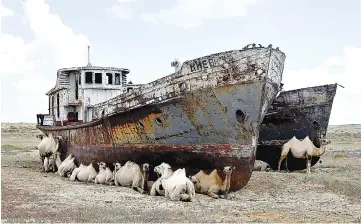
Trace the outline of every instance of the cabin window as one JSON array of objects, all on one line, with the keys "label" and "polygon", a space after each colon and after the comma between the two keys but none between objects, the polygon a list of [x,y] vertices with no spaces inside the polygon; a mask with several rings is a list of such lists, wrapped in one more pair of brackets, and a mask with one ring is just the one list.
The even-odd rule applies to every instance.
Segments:
[{"label": "cabin window", "polygon": [[80,73],[78,76],[78,82],[79,86],[81,83],[81,79],[82,77]]},{"label": "cabin window", "polygon": [[120,85],[120,73],[115,73],[115,85]]},{"label": "cabin window", "polygon": [[124,73],[122,73],[122,86],[126,86],[127,79],[127,75]]},{"label": "cabin window", "polygon": [[59,94],[58,92],[57,97],[57,115],[58,119],[60,116],[60,106],[59,103],[60,105],[60,101],[59,97],[60,99]]},{"label": "cabin window", "polygon": [[51,115],[55,116],[53,115],[55,115],[54,112],[54,96],[52,96],[51,99],[52,103],[51,101]]},{"label": "cabin window", "polygon": [[95,83],[101,84],[102,82],[102,73],[95,73]]},{"label": "cabin window", "polygon": [[[78,100],[78,83],[76,79],[75,82],[75,99]],[[78,78],[79,78],[79,77],[78,76]]]},{"label": "cabin window", "polygon": [[113,84],[113,74],[111,73],[106,73],[107,80],[107,84]]},{"label": "cabin window", "polygon": [[93,83],[93,73],[91,72],[85,72],[85,83]]}]

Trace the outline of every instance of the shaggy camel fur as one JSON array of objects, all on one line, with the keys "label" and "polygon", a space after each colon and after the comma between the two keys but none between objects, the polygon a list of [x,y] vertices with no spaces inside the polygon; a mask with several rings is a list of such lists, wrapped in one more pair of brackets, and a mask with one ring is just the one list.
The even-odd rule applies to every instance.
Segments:
[{"label": "shaggy camel fur", "polygon": [[162,162],[162,163],[154,168],[154,172],[158,175],[158,179],[155,181],[151,187],[150,194],[152,196],[160,195],[163,196],[165,195],[165,191],[164,188],[161,183],[162,179],[167,178],[168,178],[173,174],[173,170],[172,170],[170,165],[167,163]]},{"label": "shaggy camel fur", "polygon": [[57,153],[54,153],[56,166],[58,167],[57,174],[58,172],[59,176],[64,177],[65,175],[69,177],[72,172],[75,168],[77,168],[75,164],[74,163],[75,157],[71,154],[68,155],[64,161],[61,161],[60,157],[60,153],[59,152],[55,152]]},{"label": "shaggy camel fur", "polygon": [[[315,147],[313,143],[309,138],[307,135],[302,141],[298,139],[294,136],[294,137],[284,144],[281,149],[281,155],[278,164],[278,171],[280,171],[281,162],[287,157],[289,152],[296,158],[301,158],[306,159],[306,165],[307,173],[310,173],[311,164],[311,160],[313,156],[319,157],[325,153],[326,149],[326,145],[330,143],[330,142],[331,141],[322,139],[320,148]],[[288,171],[287,164],[287,158],[286,160],[286,167]]]},{"label": "shaggy camel fur", "polygon": [[[47,136],[39,135],[35,136],[41,140],[41,141],[37,147],[38,151],[39,151],[39,155],[41,159],[41,168],[40,166],[41,171],[49,172],[49,163],[48,161],[49,159],[48,157],[46,162],[44,162],[45,157],[47,157],[51,156],[54,152],[58,150],[59,146],[59,138],[61,138],[61,136],[56,137],[54,138],[51,132]],[[46,166],[46,167],[44,166],[45,164]]]},{"label": "shaggy camel fur", "polygon": [[96,178],[97,173],[91,162],[88,166],[85,166],[82,164],[77,168],[74,169],[70,177],[70,179],[71,181],[75,181],[77,179],[81,182],[94,182],[95,176]]},{"label": "shaggy camel fur", "polygon": [[205,194],[215,199],[222,198],[227,198],[228,192],[230,188],[230,183],[232,171],[236,168],[232,166],[226,166],[222,171],[226,174],[225,178],[222,183],[222,179],[215,168],[209,175],[205,174],[203,170],[200,170],[196,175],[188,177],[191,180],[195,187],[196,192],[198,193]]},{"label": "shaggy camel fur", "polygon": [[267,172],[271,170],[270,165],[266,162],[259,160],[255,160],[253,171],[267,171]]},{"label": "shaggy camel fur", "polygon": [[123,186],[127,187],[131,186],[132,189],[137,191],[141,193],[145,193],[148,189],[148,183],[147,185],[149,173],[149,165],[148,163],[144,163],[141,168],[138,164],[137,164],[131,161],[128,161],[115,173],[114,182],[116,186]]},{"label": "shaggy camel fur", "polygon": [[111,185],[111,182],[113,178],[113,172],[109,169],[111,168],[107,167],[106,163],[102,162],[98,162],[100,163],[97,163],[99,167],[99,172],[96,176],[94,182],[97,184],[106,184]]},{"label": "shaggy camel fur", "polygon": [[173,201],[177,201],[178,200],[190,202],[194,200],[195,196],[195,189],[193,183],[186,177],[186,173],[184,167],[183,169],[179,169],[174,172],[169,178],[165,178],[161,180],[163,187],[164,185],[165,193],[165,197],[168,198]]}]

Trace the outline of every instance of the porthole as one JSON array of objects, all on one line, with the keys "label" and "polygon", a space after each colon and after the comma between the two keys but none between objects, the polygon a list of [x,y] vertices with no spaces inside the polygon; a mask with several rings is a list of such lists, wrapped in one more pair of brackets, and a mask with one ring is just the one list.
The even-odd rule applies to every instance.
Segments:
[{"label": "porthole", "polygon": [[138,127],[142,129],[144,129],[144,126],[142,122],[140,120],[138,123]]},{"label": "porthole", "polygon": [[245,118],[245,116],[244,112],[240,110],[236,110],[236,119],[240,122],[244,122]]},{"label": "porthole", "polygon": [[159,117],[158,116],[155,120],[158,125],[162,125],[162,119]]},{"label": "porthole", "polygon": [[320,125],[319,124],[317,121],[314,121],[313,124],[314,127],[319,128]]}]

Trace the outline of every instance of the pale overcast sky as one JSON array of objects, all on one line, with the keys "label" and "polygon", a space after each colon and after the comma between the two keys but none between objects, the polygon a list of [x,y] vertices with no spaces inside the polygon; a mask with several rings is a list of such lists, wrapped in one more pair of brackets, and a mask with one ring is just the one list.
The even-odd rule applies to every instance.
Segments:
[{"label": "pale overcast sky", "polygon": [[91,44],[91,61],[93,65],[102,65],[129,68],[131,72],[127,79],[137,83],[145,83],[169,74],[174,70],[169,64],[175,57],[186,60],[217,52],[234,49],[239,49],[250,43],[271,44],[286,53],[286,58],[283,80],[285,90],[338,82],[347,88],[338,88],[329,124],[361,123],[361,0],[355,0],[206,0],[80,0],[27,0],[23,1],[11,0],[1,0],[0,72],[1,76],[1,122],[36,122],[36,113],[47,113],[48,99],[45,93],[55,85],[57,69],[70,66],[84,66],[87,61],[87,44]]}]

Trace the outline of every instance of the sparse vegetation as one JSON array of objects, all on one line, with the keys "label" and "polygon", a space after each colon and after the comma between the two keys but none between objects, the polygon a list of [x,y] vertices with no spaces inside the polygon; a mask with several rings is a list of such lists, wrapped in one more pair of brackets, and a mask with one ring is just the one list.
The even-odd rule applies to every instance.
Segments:
[{"label": "sparse vegetation", "polygon": [[19,149],[22,148],[16,145],[8,144],[4,144],[6,145],[2,145],[1,148],[2,149]]},{"label": "sparse vegetation", "polygon": [[346,154],[340,153],[336,153],[338,154],[334,154],[333,157],[336,158],[346,158],[350,157]]}]

